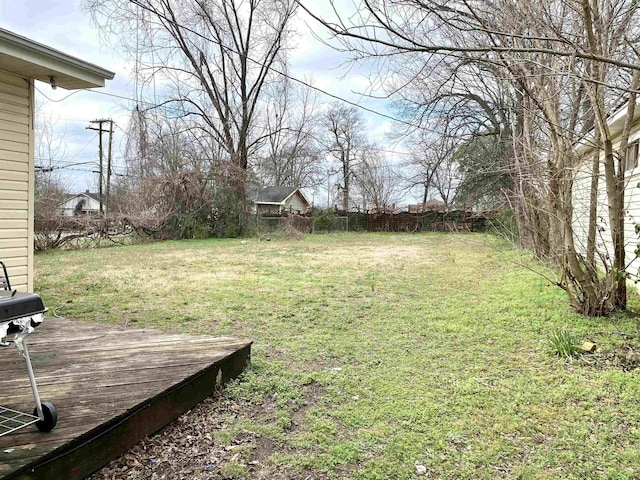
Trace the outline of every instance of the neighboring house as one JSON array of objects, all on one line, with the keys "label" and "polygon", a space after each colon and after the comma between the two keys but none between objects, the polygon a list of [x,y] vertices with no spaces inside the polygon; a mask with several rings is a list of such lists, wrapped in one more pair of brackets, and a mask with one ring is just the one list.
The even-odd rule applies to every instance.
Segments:
[{"label": "neighboring house", "polygon": [[67,89],[83,89],[104,86],[105,80],[114,78],[114,73],[8,31],[0,27],[0,259],[7,264],[13,288],[23,291],[33,291],[34,153],[34,79]]},{"label": "neighboring house", "polygon": [[[88,189],[85,192],[77,194],[67,194],[63,203],[60,204],[59,209],[64,216],[93,215],[100,213],[100,198],[98,193],[91,193]],[[104,203],[104,195],[103,197],[103,211],[105,211],[106,203]]]},{"label": "neighboring house", "polygon": [[248,189],[247,194],[247,200],[249,204],[250,212],[254,214],[268,214],[295,213],[305,213],[310,210],[311,205],[306,198],[300,189],[293,187],[267,187],[259,189]]},{"label": "neighboring house", "polygon": [[[625,257],[628,267],[626,271],[637,278],[640,267],[640,259],[636,258],[635,252],[639,242],[639,237],[636,231],[636,224],[640,224],[640,189],[638,185],[640,181],[640,166],[638,160],[638,147],[640,139],[640,104],[635,110],[635,116],[630,135],[626,158],[625,179]],[[585,159],[583,164],[577,171],[572,191],[574,212],[573,217],[573,228],[577,251],[585,253],[588,228],[590,197],[592,174],[592,161],[588,146],[580,146],[577,150]],[[597,218],[596,248],[605,255],[605,260],[611,264],[613,260],[613,247],[609,223],[607,198],[605,180],[603,174],[603,154],[601,153],[598,185]],[[613,141],[613,149],[618,148],[627,111],[625,106],[611,116],[608,122]]]}]

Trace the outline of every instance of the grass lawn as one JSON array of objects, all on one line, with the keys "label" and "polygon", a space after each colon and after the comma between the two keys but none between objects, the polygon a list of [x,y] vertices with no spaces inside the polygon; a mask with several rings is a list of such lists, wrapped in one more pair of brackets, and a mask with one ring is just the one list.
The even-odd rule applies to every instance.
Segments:
[{"label": "grass lawn", "polygon": [[[198,334],[230,334],[255,339],[251,366],[239,381],[232,383],[217,402],[207,402],[100,473],[95,478],[293,478],[416,479],[416,464],[424,466],[424,478],[620,479],[640,478],[640,370],[634,370],[635,341],[616,333],[639,334],[638,321],[624,314],[609,320],[581,318],[570,311],[564,293],[521,264],[537,267],[531,259],[492,236],[439,234],[342,234],[310,236],[301,241],[276,240],[269,242],[230,240],[183,241],[79,251],[55,251],[36,255],[36,289],[56,314],[88,321],[123,324]],[[563,327],[600,345],[600,352],[588,358],[569,362],[550,354],[549,333]],[[172,464],[181,476],[164,477]]]}]

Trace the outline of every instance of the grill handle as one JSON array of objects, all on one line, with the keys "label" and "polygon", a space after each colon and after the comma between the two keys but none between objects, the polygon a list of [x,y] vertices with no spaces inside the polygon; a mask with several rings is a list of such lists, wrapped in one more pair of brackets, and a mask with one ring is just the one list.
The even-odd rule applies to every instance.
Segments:
[{"label": "grill handle", "polygon": [[6,266],[4,262],[0,261],[0,266],[1,264],[3,272],[3,276],[4,277],[0,278],[0,287],[4,286],[4,290],[11,290],[11,287],[9,278]]}]

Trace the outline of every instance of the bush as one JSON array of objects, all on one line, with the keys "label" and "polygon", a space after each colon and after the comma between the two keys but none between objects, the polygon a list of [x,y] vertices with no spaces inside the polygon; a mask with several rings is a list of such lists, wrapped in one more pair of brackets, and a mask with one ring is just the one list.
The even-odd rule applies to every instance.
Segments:
[{"label": "bush", "polygon": [[312,219],[299,215],[287,215],[282,217],[280,221],[280,230],[284,231],[292,228],[302,233],[311,233],[312,229]]},{"label": "bush", "polygon": [[509,208],[504,208],[487,218],[486,226],[488,231],[504,238],[512,244],[519,244],[519,231],[517,221],[514,212]]},{"label": "bush", "polygon": [[279,228],[281,233],[287,238],[294,240],[303,240],[303,234],[298,227],[304,223],[300,221],[296,222],[296,216],[286,216],[281,219]]},{"label": "bush", "polygon": [[132,228],[128,220],[117,215],[66,216],[55,214],[46,219],[37,215],[34,224],[34,250],[39,251],[60,248],[87,248],[101,245],[103,240],[107,240],[112,243],[119,243],[132,233]]},{"label": "bush", "polygon": [[333,208],[328,208],[323,210],[321,209],[317,210],[314,215],[313,222],[313,230],[330,230],[334,222],[335,217],[335,213]]},{"label": "bush", "polygon": [[160,238],[183,239],[187,238],[236,237],[241,233],[247,222],[242,203],[232,188],[224,182],[218,181],[209,181],[202,175],[193,172],[188,175],[182,174],[185,178],[177,189],[173,184],[168,185],[173,188],[173,201],[169,208],[171,212],[163,226],[158,231],[156,236]]}]

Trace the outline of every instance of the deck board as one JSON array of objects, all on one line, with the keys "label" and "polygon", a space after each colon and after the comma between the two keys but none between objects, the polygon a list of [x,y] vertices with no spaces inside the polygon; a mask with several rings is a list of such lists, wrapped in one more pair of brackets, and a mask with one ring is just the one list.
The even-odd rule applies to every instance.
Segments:
[{"label": "deck board", "polygon": [[[0,480],[65,478],[69,480],[82,479],[128,449],[143,437],[158,430],[211,394],[219,382],[225,382],[239,374],[245,366],[250,354],[251,341],[226,337],[191,336],[58,319],[47,319],[27,340],[41,398],[54,404],[58,412],[58,425],[51,433],[41,433],[34,427],[28,427],[0,438]],[[0,348],[0,405],[31,413],[34,403],[23,359],[14,346]]]}]

